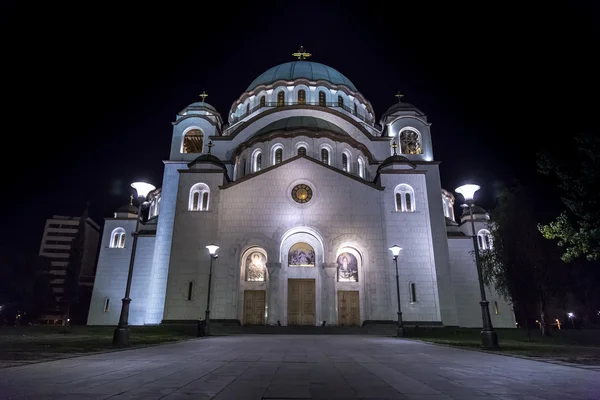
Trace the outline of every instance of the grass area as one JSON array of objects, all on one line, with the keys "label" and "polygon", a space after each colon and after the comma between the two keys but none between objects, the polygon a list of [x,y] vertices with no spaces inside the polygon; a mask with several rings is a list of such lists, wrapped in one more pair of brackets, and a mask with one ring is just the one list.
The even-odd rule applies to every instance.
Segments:
[{"label": "grass area", "polygon": [[[114,330],[114,326],[73,326],[66,329],[60,326],[44,325],[31,327],[0,327],[0,360],[21,361],[50,360],[88,353],[115,349],[112,344],[112,339]],[[197,330],[195,324],[178,326],[130,326],[130,348],[177,341],[196,337]]]},{"label": "grass area", "polygon": [[[498,354],[511,354],[537,358],[591,365],[600,365],[600,330],[554,330],[551,337],[542,336],[538,330],[531,330],[531,340],[528,340],[525,330],[519,329],[496,329],[501,349]],[[446,327],[442,328],[420,328],[407,330],[407,337],[440,344],[477,349],[481,349],[481,340],[480,329],[457,328]]]}]

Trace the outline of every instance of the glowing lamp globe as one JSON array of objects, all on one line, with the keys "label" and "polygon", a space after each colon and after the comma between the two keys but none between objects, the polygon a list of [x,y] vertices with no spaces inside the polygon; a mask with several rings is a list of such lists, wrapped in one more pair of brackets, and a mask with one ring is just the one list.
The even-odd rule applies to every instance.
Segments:
[{"label": "glowing lamp globe", "polygon": [[402,248],[397,245],[395,245],[389,248],[389,249],[392,253],[394,257],[397,257],[402,249]]},{"label": "glowing lamp globe", "polygon": [[219,248],[220,247],[216,245],[211,243],[212,244],[207,245],[206,247],[208,250],[211,256],[216,254],[216,253]]},{"label": "glowing lamp globe", "polygon": [[569,318],[573,318],[574,317],[574,313],[570,312],[569,311],[568,316]]},{"label": "glowing lamp globe", "polygon": [[466,201],[473,201],[475,192],[479,190],[481,186],[474,184],[465,184],[455,189],[456,193],[462,194]]},{"label": "glowing lamp globe", "polygon": [[130,185],[137,191],[138,197],[141,197],[146,198],[149,192],[155,189],[156,189],[154,185],[144,182],[135,182]]}]

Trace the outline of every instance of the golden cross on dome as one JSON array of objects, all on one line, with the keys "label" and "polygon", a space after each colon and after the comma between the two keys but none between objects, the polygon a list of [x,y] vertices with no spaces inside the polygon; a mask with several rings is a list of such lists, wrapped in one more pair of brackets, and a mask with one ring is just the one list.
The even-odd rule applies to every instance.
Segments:
[{"label": "golden cross on dome", "polygon": [[208,150],[208,154],[211,154],[211,148],[215,145],[211,142],[213,141],[209,141],[208,145],[207,143]]},{"label": "golden cross on dome", "polygon": [[401,99],[404,95],[400,93],[402,92],[398,91],[396,95],[395,95],[398,99],[399,104],[401,101]]},{"label": "golden cross on dome", "polygon": [[393,148],[394,154],[392,155],[397,155],[397,151],[395,150],[399,147],[398,146],[395,141],[393,141],[391,147]]},{"label": "golden cross on dome", "polygon": [[299,60],[304,60],[312,55],[311,53],[305,52],[303,46],[300,46],[300,48],[298,51],[298,52],[291,54],[295,57],[298,57]]},{"label": "golden cross on dome", "polygon": [[200,93],[200,97],[202,98],[202,102],[206,101],[205,100],[205,96],[206,97],[209,95],[204,92],[206,91],[203,91],[201,95]]}]

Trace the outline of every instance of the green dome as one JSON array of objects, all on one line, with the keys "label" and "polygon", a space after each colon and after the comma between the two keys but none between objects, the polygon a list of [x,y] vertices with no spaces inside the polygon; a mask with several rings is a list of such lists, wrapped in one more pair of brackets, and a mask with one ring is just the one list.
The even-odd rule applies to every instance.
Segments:
[{"label": "green dome", "polygon": [[276,131],[289,131],[301,128],[318,131],[325,130],[341,134],[346,134],[341,128],[334,124],[319,118],[303,116],[295,116],[293,117],[285,118],[271,123],[256,132],[254,136],[264,135]]},{"label": "green dome", "polygon": [[291,81],[301,78],[305,78],[312,81],[325,80],[336,85],[345,85],[353,91],[358,91],[353,83],[346,77],[338,71],[332,68],[322,64],[308,61],[301,60],[292,62],[284,63],[269,69],[256,78],[248,87],[245,91],[250,91],[260,85],[267,85],[279,80]]}]

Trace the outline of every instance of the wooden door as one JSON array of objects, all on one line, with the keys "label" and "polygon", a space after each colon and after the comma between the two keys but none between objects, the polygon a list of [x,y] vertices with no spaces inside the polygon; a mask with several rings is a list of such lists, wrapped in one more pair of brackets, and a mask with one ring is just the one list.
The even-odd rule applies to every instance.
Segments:
[{"label": "wooden door", "polygon": [[246,290],[244,293],[244,325],[263,325],[265,316],[265,303],[266,291],[262,290]]},{"label": "wooden door", "polygon": [[360,316],[359,295],[359,291],[338,291],[338,324],[345,326],[360,326]]},{"label": "wooden door", "polygon": [[288,279],[288,325],[315,325],[316,321],[315,280],[313,279]]}]

